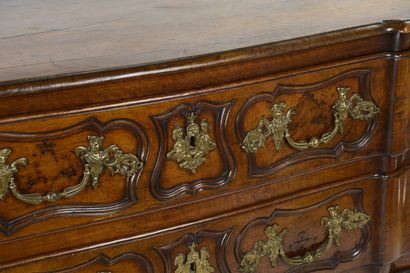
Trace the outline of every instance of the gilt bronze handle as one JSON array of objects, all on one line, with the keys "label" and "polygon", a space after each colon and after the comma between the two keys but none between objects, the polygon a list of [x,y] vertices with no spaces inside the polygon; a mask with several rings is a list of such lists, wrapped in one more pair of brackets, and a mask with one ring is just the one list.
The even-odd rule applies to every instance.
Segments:
[{"label": "gilt bronze handle", "polygon": [[9,164],[5,163],[12,150],[9,148],[0,149],[0,199],[4,201],[9,191],[18,199],[26,203],[33,204],[39,204],[45,201],[53,202],[62,199],[72,198],[78,194],[91,182],[91,186],[95,189],[99,186],[99,179],[102,173],[105,168],[109,171],[111,175],[119,174],[128,177],[134,175],[142,169],[143,165],[135,155],[121,151],[117,145],[111,145],[105,149],[102,148],[103,137],[99,136],[88,136],[90,147],[77,147],[74,152],[82,160],[84,168],[81,181],[77,184],[66,188],[59,192],[49,192],[44,194],[36,193],[25,194],[20,192],[15,182],[14,176],[18,171],[17,166],[28,166],[28,158],[20,158]]},{"label": "gilt bronze handle", "polygon": [[215,270],[210,264],[208,260],[209,256],[208,248],[206,247],[201,248],[200,253],[196,250],[196,245],[193,241],[189,248],[190,250],[186,256],[184,253],[178,253],[174,261],[174,265],[176,266],[175,273],[211,273],[215,271]]},{"label": "gilt bronze handle", "polygon": [[289,131],[288,126],[291,122],[292,117],[296,112],[291,108],[284,114],[286,103],[282,102],[273,104],[271,110],[272,116],[271,120],[264,118],[261,119],[255,129],[248,132],[242,144],[242,148],[247,152],[255,153],[264,146],[267,137],[271,136],[275,145],[276,150],[280,151],[285,139],[290,146],[298,150],[304,150],[310,148],[315,148],[330,141],[335,137],[337,133],[343,134],[344,130],[344,123],[348,116],[354,119],[367,120],[372,118],[381,110],[372,102],[363,100],[357,93],[348,98],[348,93],[351,88],[343,87],[337,88],[338,95],[338,99],[332,107],[333,111],[334,125],[332,129],[319,137],[313,137],[309,140],[301,140],[297,141],[293,140]]},{"label": "gilt bronze handle", "polygon": [[276,267],[278,258],[281,257],[284,262],[290,265],[298,265],[310,263],[321,257],[334,245],[339,246],[340,244],[341,234],[342,228],[348,230],[355,230],[362,229],[370,220],[370,216],[362,212],[355,212],[349,209],[344,209],[341,215],[338,211],[339,205],[328,208],[330,217],[322,217],[320,222],[327,230],[327,239],[317,250],[308,252],[301,256],[289,258],[284,251],[283,240],[288,231],[288,228],[284,228],[279,231],[279,226],[275,224],[267,226],[265,230],[265,234],[267,238],[265,241],[261,240],[256,241],[251,249],[244,255],[239,268],[239,271],[243,273],[253,273],[257,268],[262,257],[267,256],[270,260],[272,267]]}]

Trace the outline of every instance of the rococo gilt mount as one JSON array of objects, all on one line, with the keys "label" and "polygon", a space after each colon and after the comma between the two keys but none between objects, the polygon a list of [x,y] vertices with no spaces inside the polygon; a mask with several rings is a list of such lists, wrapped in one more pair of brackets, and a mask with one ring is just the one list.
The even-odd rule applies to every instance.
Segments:
[{"label": "rococo gilt mount", "polygon": [[75,149],[75,154],[82,160],[84,167],[82,179],[77,185],[68,187],[60,192],[49,192],[44,194],[36,193],[25,194],[20,192],[16,184],[14,176],[18,171],[17,166],[28,166],[28,158],[19,158],[9,165],[6,161],[12,151],[9,147],[0,149],[0,199],[5,199],[9,191],[18,199],[26,203],[33,204],[39,204],[45,201],[53,202],[58,200],[71,198],[79,194],[87,185],[91,185],[95,189],[98,187],[101,174],[106,167],[111,175],[119,174],[123,176],[129,177],[142,170],[143,165],[137,157],[130,153],[124,153],[118,146],[114,144],[105,149],[102,148],[103,137],[99,136],[88,136],[90,147],[84,147],[80,146]]},{"label": "rococo gilt mount", "polygon": [[174,142],[173,149],[167,153],[167,158],[178,162],[180,167],[196,174],[196,169],[207,161],[206,157],[208,153],[216,148],[216,144],[212,140],[209,134],[210,124],[205,118],[199,124],[195,121],[196,117],[195,113],[186,114],[187,124],[185,129],[177,125],[173,130],[172,134]]},{"label": "rococo gilt mount", "polygon": [[343,134],[346,119],[350,116],[353,119],[368,120],[374,117],[380,110],[373,102],[363,100],[358,94],[354,94],[349,98],[348,94],[351,89],[346,87],[337,87],[338,98],[332,107],[333,112],[334,124],[333,128],[319,137],[312,137],[309,141],[303,140],[294,141],[289,131],[288,126],[292,121],[292,117],[296,114],[295,110],[291,108],[285,114],[286,102],[274,103],[271,109],[272,116],[271,120],[264,118],[260,119],[255,129],[249,131],[243,141],[242,148],[247,152],[254,153],[264,147],[267,138],[271,136],[277,152],[281,151],[285,139],[291,147],[298,150],[304,150],[310,148],[317,148],[319,145],[327,143],[333,139],[337,133]]},{"label": "rococo gilt mount", "polygon": [[52,1],[0,0],[0,272],[15,273],[293,273],[327,272],[338,273],[410,273],[410,21],[391,20],[379,22],[384,18],[410,17],[410,0],[316,1],[307,9],[305,1],[233,1],[115,1]]}]

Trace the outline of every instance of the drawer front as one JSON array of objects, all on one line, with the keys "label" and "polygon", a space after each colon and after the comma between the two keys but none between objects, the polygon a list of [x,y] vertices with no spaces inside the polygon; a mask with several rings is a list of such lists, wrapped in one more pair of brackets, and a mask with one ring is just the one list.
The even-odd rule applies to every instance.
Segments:
[{"label": "drawer front", "polygon": [[[287,197],[256,205],[176,227],[171,227],[149,233],[141,233],[92,246],[86,246],[52,257],[48,255],[33,257],[31,262],[15,267],[7,267],[7,272],[145,272],[183,273],[188,272],[218,272],[222,273],[235,272],[310,272],[322,270],[329,272],[341,272],[352,269],[365,271],[368,265],[372,264],[379,248],[378,236],[380,232],[377,227],[379,223],[380,204],[376,201],[380,198],[381,181],[373,179],[358,181],[345,181],[327,189],[295,194],[292,199]],[[112,230],[116,226],[106,225]]]},{"label": "drawer front", "polygon": [[58,216],[70,215],[111,214],[131,206],[137,202],[137,195],[136,188],[147,159],[149,142],[144,129],[141,124],[132,120],[122,119],[112,119],[106,122],[93,118],[88,118],[83,121],[77,122],[70,120],[66,121],[52,120],[44,123],[44,129],[53,125],[53,129],[37,131],[15,132],[0,132],[1,143],[0,158],[2,162],[2,171],[1,202],[5,205],[0,209],[1,219],[1,229],[4,233],[9,235],[26,226]]},{"label": "drawer front", "polygon": [[410,250],[410,244],[408,240],[403,240],[403,238],[409,238],[410,234],[410,224],[409,201],[410,191],[408,185],[410,174],[409,167],[401,168],[401,169],[390,176],[386,191],[387,199],[392,201],[386,203],[384,238],[384,253],[382,262],[387,269],[381,272],[407,272],[410,268],[409,264],[410,258],[409,252]]},{"label": "drawer front", "polygon": [[317,162],[323,158],[332,158],[345,157],[341,154],[358,152],[368,145],[378,127],[380,116],[380,108],[375,104],[370,85],[370,72],[365,70],[355,70],[339,74],[319,82],[315,81],[309,84],[299,82],[293,78],[291,83],[280,83],[270,92],[262,92],[250,97],[246,103],[241,106],[236,121],[236,128],[242,144],[242,149],[246,152],[248,161],[248,173],[250,177],[263,177],[276,172],[289,166],[312,159]]},{"label": "drawer front", "polygon": [[[15,234],[21,236],[90,223],[123,215],[170,208],[176,202],[188,202],[252,187],[259,183],[274,183],[287,178],[291,187],[279,187],[272,193],[272,197],[353,176],[377,172],[380,168],[380,157],[383,153],[387,112],[387,60],[377,59],[353,63],[345,63],[259,79],[216,88],[212,90],[201,90],[191,96],[151,103],[136,101],[124,107],[106,105],[110,110],[98,111],[81,108],[82,113],[52,113],[30,120],[0,124],[0,160],[4,163],[1,189],[0,224],[0,238],[6,240]],[[256,152],[245,148],[251,131],[257,132],[259,123],[266,123],[261,130],[264,144]],[[271,109],[276,105],[284,115],[278,119],[288,121],[277,128]],[[298,182],[298,177],[305,174],[310,176],[308,184]]]}]

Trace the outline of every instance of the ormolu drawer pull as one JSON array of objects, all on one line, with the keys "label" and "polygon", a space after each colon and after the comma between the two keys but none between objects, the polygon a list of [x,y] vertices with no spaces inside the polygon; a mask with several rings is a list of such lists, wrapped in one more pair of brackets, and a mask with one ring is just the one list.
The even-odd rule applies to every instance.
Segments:
[{"label": "ormolu drawer pull", "polygon": [[186,256],[182,253],[178,253],[175,259],[174,264],[176,266],[175,273],[210,273],[216,271],[210,264],[208,260],[209,257],[208,248],[204,247],[200,250],[200,254],[195,250],[196,246],[195,241],[189,246],[190,250]]},{"label": "ormolu drawer pull", "polygon": [[370,216],[362,212],[354,212],[349,209],[344,209],[340,215],[338,211],[339,206],[338,205],[328,208],[330,217],[322,217],[321,223],[327,230],[327,239],[316,251],[304,253],[306,255],[288,258],[283,248],[283,241],[284,237],[288,231],[288,229],[284,228],[278,233],[279,226],[275,224],[268,226],[265,230],[266,237],[269,238],[265,241],[259,240],[255,242],[251,250],[244,255],[239,268],[239,271],[243,273],[252,273],[256,270],[261,258],[267,255],[271,262],[272,267],[277,266],[277,260],[280,256],[288,265],[297,265],[310,263],[324,255],[331,247],[333,245],[339,246],[342,228],[349,230],[362,229],[370,220]]},{"label": "ormolu drawer pull", "polygon": [[187,125],[184,130],[181,126],[176,126],[173,130],[173,136],[174,142],[173,149],[167,153],[167,158],[177,162],[181,168],[188,170],[193,173],[196,173],[196,169],[201,165],[207,161],[206,157],[210,151],[216,149],[216,144],[211,139],[208,133],[210,126],[208,120],[202,120],[200,124],[195,122],[196,116],[194,113],[190,113],[187,117]]},{"label": "ormolu drawer pull", "polygon": [[322,144],[326,143],[333,139],[337,133],[343,134],[344,130],[344,123],[349,114],[354,119],[367,120],[374,117],[380,110],[373,102],[363,100],[358,94],[353,95],[349,99],[347,95],[350,89],[346,87],[337,87],[338,98],[333,106],[334,126],[329,132],[325,133],[320,137],[312,137],[309,141],[305,140],[296,141],[292,139],[291,135],[288,129],[292,117],[295,113],[294,109],[290,108],[285,115],[284,112],[286,107],[286,103],[282,102],[274,104],[271,109],[272,115],[271,121],[263,117],[259,122],[256,128],[248,132],[243,142],[242,147],[246,152],[256,152],[264,146],[267,137],[272,136],[277,151],[281,150],[285,138],[290,146],[298,150],[304,150],[310,148],[315,148]]},{"label": "ormolu drawer pull", "polygon": [[84,165],[82,180],[78,184],[66,188],[60,192],[49,192],[45,194],[36,193],[24,194],[20,192],[14,180],[14,175],[18,172],[17,165],[27,166],[29,161],[25,158],[20,158],[16,160],[10,165],[5,162],[12,151],[10,148],[4,148],[0,150],[0,199],[4,199],[10,190],[16,198],[24,202],[32,204],[38,204],[47,201],[53,201],[70,198],[77,195],[84,189],[91,179],[91,184],[94,189],[98,187],[100,175],[106,167],[111,175],[119,174],[123,176],[131,176],[138,172],[142,169],[143,165],[135,155],[121,151],[117,145],[111,145],[105,149],[102,148],[103,137],[95,136],[87,136],[91,147],[84,147],[80,146],[75,149],[75,154],[80,157]]}]

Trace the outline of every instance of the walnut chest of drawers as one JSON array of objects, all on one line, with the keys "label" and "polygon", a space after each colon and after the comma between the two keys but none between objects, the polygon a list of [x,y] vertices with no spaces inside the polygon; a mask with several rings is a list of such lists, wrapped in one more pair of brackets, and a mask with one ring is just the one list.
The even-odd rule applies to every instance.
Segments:
[{"label": "walnut chest of drawers", "polygon": [[[102,21],[95,23],[81,11],[73,12],[79,3],[61,4],[61,10],[53,3],[47,16],[41,12],[46,9],[24,1],[26,8],[21,11],[6,1],[3,6],[8,13],[0,41],[0,164],[0,272],[182,273],[355,272],[406,272],[410,270],[409,153],[410,137],[410,23],[402,19],[373,23],[381,16],[410,16],[410,2],[393,0],[389,9],[383,1],[368,1],[357,5],[346,0],[337,10],[337,1],[317,1],[324,9],[315,13],[298,1],[270,6],[267,0],[247,4],[224,0],[218,8],[211,4],[176,1],[135,2],[136,9],[129,0],[110,10],[105,2],[92,1],[79,9],[93,10],[92,5],[100,5],[91,17]],[[20,33],[28,26],[21,14],[31,11],[37,16],[29,33]],[[267,30],[276,17],[282,18],[275,35]],[[283,22],[284,13],[293,10],[290,22]],[[299,30],[291,24],[301,23],[305,13],[307,18]],[[62,22],[71,16],[72,25],[66,27]],[[57,26],[53,29],[47,28],[54,19]],[[333,20],[325,17],[338,12]],[[227,8],[236,15],[229,18]]]}]

